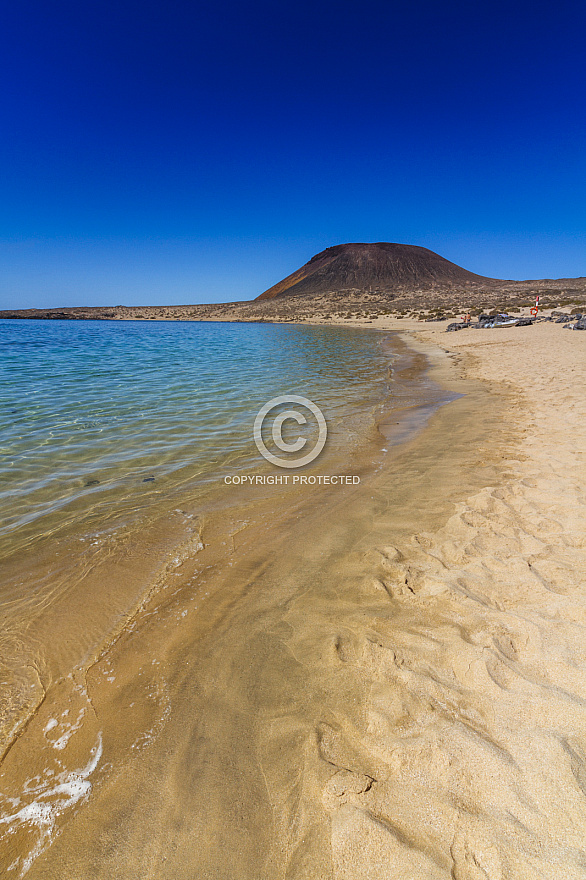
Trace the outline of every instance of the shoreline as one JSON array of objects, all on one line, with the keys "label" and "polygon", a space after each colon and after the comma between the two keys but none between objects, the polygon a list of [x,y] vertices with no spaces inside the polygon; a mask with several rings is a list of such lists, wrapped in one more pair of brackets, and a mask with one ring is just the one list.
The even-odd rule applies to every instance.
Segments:
[{"label": "shoreline", "polygon": [[[18,583],[34,583],[48,593],[39,608],[28,614],[26,596],[21,597],[27,625],[22,632],[17,620],[7,620],[3,641],[4,680],[17,684],[15,697],[4,690],[3,725],[14,726],[6,744],[1,776],[5,794],[12,789],[14,799],[2,804],[3,825],[8,820],[8,829],[24,835],[25,841],[8,848],[10,865],[46,844],[42,813],[52,803],[51,786],[33,789],[33,804],[14,810],[27,786],[23,772],[30,778],[36,765],[39,779],[52,768],[50,749],[68,745],[66,765],[61,764],[60,776],[75,776],[84,762],[77,752],[88,757],[107,746],[104,732],[95,726],[95,697],[88,688],[87,677],[92,666],[101,664],[119,640],[131,635],[148,608],[181,589],[191,594],[196,583],[198,596],[196,608],[206,601],[208,592],[199,583],[199,574],[208,570],[229,572],[241,533],[256,519],[258,530],[263,519],[273,520],[281,502],[296,509],[307,505],[309,499],[291,487],[277,496],[259,487],[255,492],[223,487],[205,506],[205,516],[185,488],[169,497],[147,530],[139,517],[129,522],[121,537],[116,516],[100,540],[92,541],[92,550],[79,559],[78,528],[69,529],[36,547],[13,569],[3,563],[3,580],[17,598]],[[364,433],[359,448],[353,440],[352,460],[363,475],[372,469],[378,441],[374,420]],[[26,813],[40,811],[38,821],[27,827]],[[142,720],[128,724],[140,740]],[[75,807],[75,799],[63,803],[63,812]],[[59,832],[54,817],[49,824],[52,835]],[[222,560],[222,547],[232,546],[227,558]],[[350,460],[342,462],[344,470],[352,469]],[[29,832],[34,837],[31,846],[25,842]],[[19,690],[27,703],[20,706]],[[80,617],[76,608],[86,609]],[[60,714],[69,715],[61,722]]]},{"label": "shoreline", "polygon": [[[41,520],[19,536],[15,550],[3,555],[0,566],[4,590],[2,647],[4,675],[0,675],[3,709],[0,719],[0,762],[26,728],[56,682],[83,670],[105,651],[132,622],[144,604],[185,564],[197,568],[196,556],[210,543],[214,548],[207,565],[221,564],[222,547],[228,547],[240,529],[239,518],[244,521],[257,506],[267,516],[281,502],[298,506],[300,499],[293,485],[280,497],[258,485],[253,493],[239,486],[223,484],[222,473],[241,473],[244,466],[251,467],[254,460],[244,456],[241,463],[227,458],[221,467],[201,481],[197,465],[194,473],[170,484],[158,483],[149,504],[141,492],[136,502],[125,492],[111,503],[112,511],[103,512],[104,504],[96,511],[93,506],[77,518]],[[377,441],[373,411],[381,402],[364,401],[369,422],[360,441],[352,440],[350,461],[341,461],[339,449],[329,453],[329,465],[341,465],[344,472],[357,462],[362,472],[371,465],[370,457],[358,447],[373,448]],[[259,455],[255,473],[268,474],[271,469]],[[332,433],[334,448],[341,445],[341,434],[337,425]],[[386,374],[389,358],[382,358]],[[3,550],[8,544],[7,536],[3,536]],[[31,584],[31,590],[21,590],[24,584]],[[85,608],[83,616],[78,613],[79,605]]]},{"label": "shoreline", "polygon": [[[460,397],[435,412],[423,430],[395,448],[348,514],[348,497],[320,506],[302,522],[293,510],[267,556],[265,525],[234,533],[236,579],[247,587],[241,596],[226,595],[212,565],[203,572],[215,604],[208,602],[195,632],[181,616],[192,598],[170,587],[143,609],[141,625],[117,643],[111,656],[98,658],[83,682],[97,719],[109,718],[120,753],[138,754],[115,779],[100,779],[94,795],[30,869],[28,877],[57,876],[66,864],[68,876],[176,878],[184,870],[245,877],[388,878],[389,867],[411,880],[449,878],[501,880],[583,875],[578,838],[586,826],[577,784],[586,732],[576,657],[581,657],[578,588],[563,592],[565,551],[584,561],[578,527],[583,521],[584,503],[568,476],[568,438],[557,428],[554,446],[547,447],[547,423],[557,394],[574,415],[570,429],[580,438],[578,337],[541,324],[533,342],[514,329],[464,340],[422,326],[407,342],[432,362],[432,375]],[[183,806],[190,821],[166,843],[143,838],[144,814],[167,823]],[[553,338],[563,337],[565,370],[576,357],[575,376],[558,376],[555,387],[547,379],[557,354],[543,348]],[[175,670],[169,712],[159,729],[146,693],[169,690],[169,670]],[[144,683],[144,710],[123,730],[129,692],[152,665]],[[527,363],[527,345],[540,359],[540,397],[518,383],[537,374]],[[556,510],[550,528],[567,543],[544,542],[541,532],[550,507]],[[563,797],[570,798],[574,818],[568,831]],[[139,733],[151,724],[153,740],[137,745]],[[560,483],[573,503],[560,532],[566,502]],[[105,817],[123,810],[124,828]],[[112,756],[114,741],[104,732],[103,749]],[[540,486],[544,472],[552,484],[547,492]],[[118,676],[114,696],[107,671]],[[564,727],[563,710],[574,713]],[[506,365],[508,384],[498,374]]]},{"label": "shoreline", "polygon": [[292,294],[232,302],[165,305],[68,306],[39,309],[7,309],[0,311],[0,319],[99,320],[155,320],[284,321],[313,320],[344,323],[360,317],[369,321],[383,319],[394,313],[401,318],[416,317],[421,320],[456,319],[459,314],[474,311],[511,311],[528,310],[540,296],[542,310],[576,305],[583,310],[586,300],[586,277],[573,278],[513,280],[454,278],[415,283],[412,278],[401,281],[394,276],[393,282],[368,284],[362,289],[348,287],[352,277],[342,270],[337,283],[331,278],[332,288],[320,292],[319,287],[311,294]]}]

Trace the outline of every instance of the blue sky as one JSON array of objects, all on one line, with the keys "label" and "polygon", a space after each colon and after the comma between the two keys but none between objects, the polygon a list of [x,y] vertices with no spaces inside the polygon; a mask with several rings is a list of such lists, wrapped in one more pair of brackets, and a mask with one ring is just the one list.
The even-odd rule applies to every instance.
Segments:
[{"label": "blue sky", "polygon": [[252,298],[328,246],[347,241],[395,241],[423,245],[477,273],[506,278],[586,276],[586,55],[583,42],[586,14],[583,3],[360,2],[233,3],[111,2],[92,4],[20,0],[0,10],[0,308],[210,302]]}]

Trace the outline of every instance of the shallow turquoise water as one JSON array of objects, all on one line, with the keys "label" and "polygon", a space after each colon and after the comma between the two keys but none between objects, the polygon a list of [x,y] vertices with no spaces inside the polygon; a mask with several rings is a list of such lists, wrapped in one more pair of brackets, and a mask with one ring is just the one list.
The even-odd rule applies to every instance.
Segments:
[{"label": "shallow turquoise water", "polygon": [[383,352],[380,333],[341,328],[256,324],[149,322],[37,321],[0,321],[0,535],[17,537],[20,529],[42,533],[47,516],[74,520],[103,493],[119,490],[126,496],[135,491],[142,504],[148,492],[187,478],[205,482],[240,467],[265,466],[252,441],[252,428],[257,411],[271,397],[289,393],[305,395],[321,407],[328,422],[330,451],[364,429],[364,414],[382,400],[388,381],[388,355]]}]

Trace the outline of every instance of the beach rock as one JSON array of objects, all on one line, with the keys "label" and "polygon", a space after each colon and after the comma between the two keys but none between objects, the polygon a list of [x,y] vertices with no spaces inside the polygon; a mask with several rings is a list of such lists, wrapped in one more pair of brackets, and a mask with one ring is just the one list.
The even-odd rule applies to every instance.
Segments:
[{"label": "beach rock", "polygon": [[516,326],[529,326],[533,324],[533,319],[526,317],[521,317],[517,322]]},{"label": "beach rock", "polygon": [[450,323],[446,329],[446,331],[455,331],[468,328],[474,326],[471,322],[454,322]]},{"label": "beach rock", "polygon": [[155,481],[155,477],[154,476],[150,476],[148,477],[143,479],[143,483],[151,482]]},{"label": "beach rock", "polygon": [[556,317],[556,323],[563,323],[568,321],[569,320],[571,316],[566,314],[560,316],[558,312],[559,317]]},{"label": "beach rock", "polygon": [[586,317],[581,317],[574,323],[573,328],[575,330],[586,330]]}]

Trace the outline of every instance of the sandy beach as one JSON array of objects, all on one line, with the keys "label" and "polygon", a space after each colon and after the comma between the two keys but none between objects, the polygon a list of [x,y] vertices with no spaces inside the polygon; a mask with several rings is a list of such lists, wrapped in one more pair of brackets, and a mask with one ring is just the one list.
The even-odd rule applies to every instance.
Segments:
[{"label": "sandy beach", "polygon": [[6,3],[2,21],[3,53],[0,273],[0,880],[586,880],[586,167],[584,3],[141,3]]},{"label": "sandy beach", "polygon": [[353,649],[352,659],[359,667],[369,690],[360,742],[376,765],[362,785],[343,772],[331,783],[332,835],[335,875],[339,877],[456,878],[460,880],[586,876],[583,844],[586,825],[586,686],[584,649],[586,510],[584,491],[584,451],[586,444],[583,398],[586,367],[582,336],[541,324],[526,334],[516,329],[476,334],[447,335],[440,329],[415,333],[419,343],[440,345],[466,377],[479,379],[508,400],[503,417],[512,434],[499,451],[496,424],[482,445],[488,455],[501,452],[495,479],[460,500],[441,528],[417,534],[396,549],[382,550],[378,575],[406,623],[401,632],[380,628]]},{"label": "sandy beach", "polygon": [[[6,877],[48,878],[197,878],[383,880],[570,880],[586,877],[586,723],[584,434],[584,337],[551,324],[447,335],[442,326],[389,320],[386,325],[429,361],[433,379],[460,397],[437,410],[421,433],[390,451],[383,466],[344,495],[297,496],[279,509],[269,495],[256,508],[240,506],[218,536],[199,530],[173,564],[160,572],[156,590],[134,610],[108,647],[57,678],[2,764],[3,791],[14,797],[2,856]],[[229,563],[220,565],[212,549],[229,535]],[[138,557],[131,552],[108,576],[122,578]]]}]

